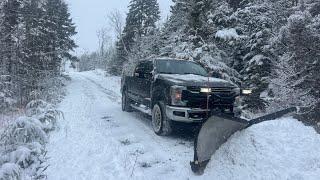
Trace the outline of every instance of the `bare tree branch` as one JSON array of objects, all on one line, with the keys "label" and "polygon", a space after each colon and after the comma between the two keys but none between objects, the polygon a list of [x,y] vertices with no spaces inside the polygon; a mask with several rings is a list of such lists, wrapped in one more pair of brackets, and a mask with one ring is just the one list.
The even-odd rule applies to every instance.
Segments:
[{"label": "bare tree branch", "polygon": [[118,37],[124,47],[124,49],[128,55],[129,53],[129,52],[124,42],[123,37],[123,33],[122,35],[124,24],[123,16],[119,10],[115,10],[108,15],[109,25],[113,28],[115,33],[116,33],[117,39]]}]

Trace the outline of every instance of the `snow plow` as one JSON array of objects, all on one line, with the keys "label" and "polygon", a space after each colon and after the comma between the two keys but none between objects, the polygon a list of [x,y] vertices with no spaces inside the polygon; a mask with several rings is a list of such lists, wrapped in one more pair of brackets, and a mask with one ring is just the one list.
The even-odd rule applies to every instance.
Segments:
[{"label": "snow plow", "polygon": [[262,122],[274,120],[279,118],[287,114],[298,111],[296,107],[292,107],[287,109],[270,114],[251,120],[247,120],[229,115],[222,113],[212,113],[212,115],[202,126],[199,132],[197,137],[195,138],[194,147],[194,161],[190,163],[192,171],[197,174],[201,175],[204,171],[212,156],[220,147],[223,144],[235,133],[251,126]]}]

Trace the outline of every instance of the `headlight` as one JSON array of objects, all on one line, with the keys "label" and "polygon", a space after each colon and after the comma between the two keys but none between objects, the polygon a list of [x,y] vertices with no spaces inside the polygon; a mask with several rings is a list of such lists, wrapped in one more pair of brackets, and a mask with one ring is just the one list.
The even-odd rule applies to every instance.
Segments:
[{"label": "headlight", "polygon": [[250,89],[243,89],[242,91],[242,95],[249,95],[253,93],[254,92]]},{"label": "headlight", "polygon": [[182,86],[172,86],[170,90],[171,97],[171,101],[172,105],[183,106],[187,105],[186,104],[186,103],[182,101],[182,94],[183,90],[186,90],[186,87]]},{"label": "headlight", "polygon": [[210,88],[201,88],[200,91],[202,93],[211,93],[212,91],[212,89]]}]

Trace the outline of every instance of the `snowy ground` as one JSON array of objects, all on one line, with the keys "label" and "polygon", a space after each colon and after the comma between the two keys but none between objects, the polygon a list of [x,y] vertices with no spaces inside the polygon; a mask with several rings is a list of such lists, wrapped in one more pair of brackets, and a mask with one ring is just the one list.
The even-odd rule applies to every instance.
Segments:
[{"label": "snowy ground", "polygon": [[60,130],[52,133],[48,147],[49,162],[50,166],[47,171],[49,179],[65,180],[80,179],[100,180],[111,179],[317,179],[320,175],[320,136],[312,129],[295,120],[289,118],[278,121],[263,123],[236,134],[215,154],[204,176],[196,176],[191,172],[189,164],[193,157],[193,146],[192,133],[186,133],[169,137],[158,137],[152,131],[150,120],[146,117],[139,113],[125,113],[121,111],[120,79],[116,77],[105,77],[101,71],[79,73],[75,72],[70,73],[72,81],[68,88],[68,95],[60,105],[60,109],[64,112],[65,120],[60,123]]}]

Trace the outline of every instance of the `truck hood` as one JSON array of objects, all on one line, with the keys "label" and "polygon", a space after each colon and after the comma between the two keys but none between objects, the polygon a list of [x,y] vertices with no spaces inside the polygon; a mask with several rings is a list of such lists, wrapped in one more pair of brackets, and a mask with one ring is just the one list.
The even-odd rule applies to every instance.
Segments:
[{"label": "truck hood", "polygon": [[156,77],[156,79],[160,79],[166,81],[172,85],[179,85],[188,87],[189,86],[205,87],[209,85],[209,87],[222,88],[229,87],[233,87],[231,88],[237,87],[236,85],[232,83],[225,80],[211,77],[209,77],[209,84],[208,81],[208,77],[203,76],[199,75],[189,74],[184,75],[180,74],[158,74]]}]

